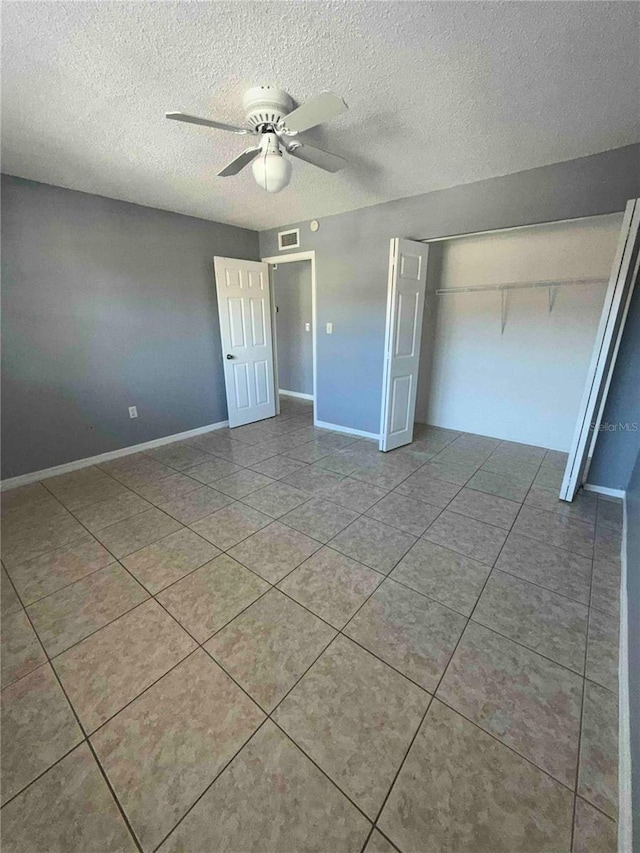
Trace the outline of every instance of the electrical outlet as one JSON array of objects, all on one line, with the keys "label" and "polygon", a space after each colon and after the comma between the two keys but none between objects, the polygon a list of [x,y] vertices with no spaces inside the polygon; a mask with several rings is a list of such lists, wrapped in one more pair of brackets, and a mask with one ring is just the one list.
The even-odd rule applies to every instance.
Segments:
[{"label": "electrical outlet", "polygon": [[133,419],[138,417],[138,413],[137,408],[136,406],[131,406],[128,408],[129,416],[132,420]]},{"label": "electrical outlet", "polygon": [[332,334],[333,330],[333,324],[331,323],[326,323],[326,334]]},{"label": "electrical outlet", "polygon": [[305,323],[305,331],[309,332],[311,329],[311,324],[309,323]]}]

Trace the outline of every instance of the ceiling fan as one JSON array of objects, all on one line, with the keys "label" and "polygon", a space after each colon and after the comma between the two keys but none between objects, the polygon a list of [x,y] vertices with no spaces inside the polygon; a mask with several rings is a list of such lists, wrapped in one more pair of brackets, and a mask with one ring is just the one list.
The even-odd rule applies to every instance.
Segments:
[{"label": "ceiling fan", "polygon": [[348,161],[339,156],[312,146],[296,138],[298,134],[341,114],[348,109],[344,101],[338,96],[330,92],[323,92],[295,109],[293,100],[287,92],[268,86],[259,86],[247,90],[243,97],[243,105],[249,127],[240,127],[179,112],[167,112],[165,118],[224,130],[238,135],[261,137],[258,144],[245,150],[218,173],[219,178],[238,174],[244,167],[253,162],[252,170],[255,180],[263,189],[273,193],[281,191],[289,183],[291,172],[291,162],[283,156],[282,148],[290,155],[329,172],[336,172],[345,167]]}]

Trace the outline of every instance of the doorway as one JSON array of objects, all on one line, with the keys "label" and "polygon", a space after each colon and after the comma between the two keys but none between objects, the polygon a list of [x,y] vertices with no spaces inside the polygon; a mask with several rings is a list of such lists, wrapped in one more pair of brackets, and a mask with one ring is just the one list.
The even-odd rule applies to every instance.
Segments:
[{"label": "doorway", "polygon": [[301,260],[295,262],[271,265],[270,271],[273,293],[274,315],[274,334],[278,393],[280,397],[294,398],[313,402],[313,335],[311,260]]},{"label": "doorway", "polygon": [[263,258],[262,262],[268,264],[271,287],[272,321],[274,352],[274,381],[277,413],[281,412],[281,401],[302,401],[306,408],[312,407],[314,425],[317,421],[317,340],[316,317],[316,278],[315,251],[291,253],[287,255]]}]

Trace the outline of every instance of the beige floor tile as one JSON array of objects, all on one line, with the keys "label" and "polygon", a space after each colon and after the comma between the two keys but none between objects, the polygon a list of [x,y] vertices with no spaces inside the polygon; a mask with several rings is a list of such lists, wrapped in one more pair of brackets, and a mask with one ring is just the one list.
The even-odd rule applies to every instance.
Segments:
[{"label": "beige floor tile", "polygon": [[320,543],[301,533],[276,521],[251,536],[229,550],[229,555],[258,574],[271,584],[275,584],[321,547]]},{"label": "beige floor tile", "polygon": [[357,519],[331,541],[331,547],[376,570],[386,574],[392,570],[416,541],[416,537],[374,519],[364,516]]},{"label": "beige floor tile", "polygon": [[346,626],[344,633],[428,691],[434,691],[448,663],[467,621],[463,616],[391,580],[386,580]]},{"label": "beige floor tile", "polygon": [[125,485],[135,490],[139,487],[154,481],[174,475],[175,470],[141,453],[136,459],[130,458],[121,465],[109,470],[110,475]]},{"label": "beige floor tile", "polygon": [[591,607],[589,618],[589,627],[587,651],[586,676],[590,679],[616,693],[618,689],[618,665],[619,631],[618,618]]},{"label": "beige floor tile", "polygon": [[138,495],[126,490],[122,494],[104,501],[96,502],[75,511],[76,517],[87,529],[94,533],[103,528],[132,517],[152,508],[150,503]]},{"label": "beige floor tile", "polygon": [[266,582],[227,555],[222,554],[176,583],[158,595],[158,600],[200,644],[205,641],[269,588]]},{"label": "beige floor tile", "polygon": [[611,562],[619,562],[621,558],[622,534],[621,528],[602,524],[599,521],[596,527],[596,531],[594,549],[594,558],[604,560]]},{"label": "beige floor tile", "polygon": [[572,853],[617,853],[618,848],[617,837],[617,827],[615,822],[583,800],[579,796],[576,801],[573,844]]},{"label": "beige floor tile", "polygon": [[272,522],[271,517],[243,503],[235,502],[192,524],[191,529],[221,549],[226,550],[232,547]]},{"label": "beige floor tile", "polygon": [[432,524],[423,535],[425,539],[489,565],[493,565],[506,539],[507,534],[504,529],[452,512],[445,510]]},{"label": "beige floor tile", "polygon": [[369,817],[374,818],[388,791],[429,702],[429,695],[364,650],[343,637],[338,637],[275,711],[274,719],[292,738]]},{"label": "beige floor tile", "polygon": [[0,628],[1,638],[1,686],[3,687],[22,677],[46,661],[46,655],[23,609],[3,618]]},{"label": "beige floor tile", "polygon": [[473,614],[473,620],[490,628],[579,673],[583,673],[585,652],[587,620],[587,607],[579,603],[510,575],[494,570],[486,585]]},{"label": "beige floor tile", "polygon": [[120,564],[113,564],[52,594],[29,606],[27,611],[48,655],[54,657],[131,609],[149,597],[148,593]]},{"label": "beige floor tile", "polygon": [[396,491],[400,493],[425,502],[442,509],[452,500],[462,487],[458,484],[449,482],[436,478],[433,473],[421,468],[396,487]]},{"label": "beige floor tile", "polygon": [[475,464],[459,464],[450,461],[444,462],[437,462],[437,455],[433,460],[427,463],[420,469],[420,473],[433,478],[462,486],[473,476],[479,466]]},{"label": "beige floor tile", "polygon": [[336,635],[335,631],[315,616],[278,591],[271,590],[237,617],[210,640],[204,647],[224,668],[267,712],[271,712],[322,651]]},{"label": "beige floor tile", "polygon": [[617,817],[618,783],[618,709],[617,694],[587,680],[585,690],[578,785],[578,793],[587,800],[613,818]]},{"label": "beige floor tile", "polygon": [[556,513],[539,510],[528,507],[523,507],[515,523],[513,531],[547,544],[562,548],[583,556],[591,557],[593,552],[594,532],[593,526],[582,521],[566,518]]},{"label": "beige floor tile", "polygon": [[606,525],[614,527],[620,530],[623,524],[623,505],[621,500],[617,499],[611,499],[601,495],[598,496],[597,519],[598,525]]},{"label": "beige floor tile", "polygon": [[[278,480],[288,475],[301,468],[305,467],[306,463],[295,460],[282,455],[278,455],[255,464],[251,467],[257,472],[274,479]],[[292,446],[288,437],[278,440],[287,446],[282,447],[282,451]]]},{"label": "beige floor tile", "polygon": [[470,615],[479,597],[490,570],[489,566],[423,539],[419,539],[392,572],[390,577],[423,594],[467,616]]},{"label": "beige floor tile", "polygon": [[379,819],[380,828],[401,850],[428,853],[543,853],[568,851],[570,847],[573,799],[570,791],[455,712],[434,699]]},{"label": "beige floor tile", "polygon": [[520,504],[495,495],[491,495],[465,487],[458,493],[449,506],[448,510],[458,513],[483,522],[509,530],[513,523],[520,509]]},{"label": "beige floor tile", "polygon": [[1,607],[1,614],[3,618],[12,614],[18,612],[22,609],[22,605],[10,580],[4,568],[1,568],[1,575],[0,599]]},{"label": "beige floor tile", "polygon": [[3,537],[17,539],[23,530],[28,534],[30,528],[41,526],[46,523],[61,518],[69,518],[70,513],[57,499],[50,495],[48,499],[35,502],[10,504],[7,506],[3,504],[2,513],[2,529]]},{"label": "beige floor tile", "polygon": [[96,732],[91,739],[96,752],[144,850],[153,850],[197,799],[265,718],[262,712],[202,650],[197,650]]},{"label": "beige floor tile", "polygon": [[370,830],[370,824],[346,798],[273,723],[267,721],[216,781],[160,849],[159,853],[182,853],[186,851],[259,851],[265,853],[317,853],[322,850],[340,853],[353,853],[360,850]]},{"label": "beige floor tile", "polygon": [[91,537],[84,527],[74,518],[69,513],[35,526],[22,529],[16,535],[3,529],[2,546],[2,561],[9,572],[19,564],[25,561],[34,559],[42,555],[80,541],[89,541]]},{"label": "beige floor tile", "polygon": [[498,447],[490,454],[495,458],[502,458],[516,462],[531,464],[538,464],[542,463],[546,456],[547,452],[544,448],[532,445],[524,444],[518,442],[502,441]]},{"label": "beige floor tile", "polygon": [[320,446],[311,442],[296,446],[284,451],[282,454],[297,461],[308,463],[313,463],[326,456],[330,455],[333,451],[330,447]]},{"label": "beige floor tile", "polygon": [[251,466],[276,454],[272,449],[259,445],[253,447],[235,440],[229,448],[221,449],[215,451],[215,455],[227,460],[243,466]]},{"label": "beige floor tile", "polygon": [[210,457],[210,461],[204,463],[187,469],[187,476],[207,485],[243,470],[241,466],[223,459]]},{"label": "beige floor tile", "polygon": [[51,501],[51,494],[40,481],[23,486],[4,490],[1,495],[1,508],[2,516],[18,508],[25,507],[32,507],[42,502]]},{"label": "beige floor tile", "polygon": [[607,612],[613,616],[617,617],[620,610],[620,577],[621,573],[620,564],[613,562],[606,562],[595,558],[593,566],[591,597],[591,606]]},{"label": "beige floor tile", "polygon": [[2,814],[2,849],[4,853],[84,853],[136,853],[137,848],[87,745],[81,744],[4,808]]},{"label": "beige floor tile", "polygon": [[281,521],[291,527],[321,542],[326,543],[357,518],[357,513],[330,501],[319,498],[314,498],[301,505],[282,517]]},{"label": "beige floor tile", "polygon": [[190,653],[197,646],[181,627],[152,599],[122,616],[55,659],[54,666],[73,705],[86,731],[91,732],[117,712]]},{"label": "beige floor tile", "polygon": [[113,556],[101,545],[87,534],[86,538],[36,558],[19,564],[11,569],[11,577],[24,603],[29,604],[114,562]]},{"label": "beige floor tile", "polygon": [[367,454],[369,458],[365,463],[359,465],[352,473],[352,477],[389,491],[394,489],[409,477],[415,469],[415,464],[405,457],[383,458],[371,458],[371,454]]},{"label": "beige floor tile", "polygon": [[185,474],[179,473],[175,473],[167,477],[137,486],[137,493],[150,502],[157,505],[167,502],[196,489],[201,485],[199,481]]},{"label": "beige floor tile", "polygon": [[327,471],[343,477],[349,475],[357,468],[359,463],[353,456],[338,450],[323,457],[313,464],[313,468]]},{"label": "beige floor tile", "polygon": [[181,524],[155,507],[146,511],[102,529],[96,533],[96,537],[115,557],[120,558],[128,555],[159,539],[164,537],[181,528]]},{"label": "beige floor tile", "polygon": [[560,500],[558,490],[533,484],[528,493],[524,505],[530,507],[558,514],[568,519],[580,520],[587,523],[594,524],[596,519],[597,499],[596,494],[580,491],[571,503]]},{"label": "beige floor tile", "polygon": [[347,477],[326,491],[325,498],[358,513],[366,511],[386,495],[387,491],[378,487],[353,478]]},{"label": "beige floor tile", "polygon": [[128,570],[153,594],[161,590],[213,559],[220,554],[220,550],[190,530],[182,529],[126,557],[122,561]]},{"label": "beige floor tile", "polygon": [[126,494],[127,490],[123,484],[105,474],[100,474],[100,477],[92,481],[74,488],[65,489],[55,492],[57,499],[67,508],[77,514],[80,509],[92,504],[114,498],[122,494]]},{"label": "beige floor tile", "polygon": [[591,579],[591,559],[542,542],[534,541],[528,537],[513,532],[509,535],[496,563],[496,568],[588,605]]},{"label": "beige floor tile", "polygon": [[557,491],[559,491],[561,487],[563,478],[563,470],[558,468],[542,466],[534,479],[534,484]]},{"label": "beige floor tile", "polygon": [[163,464],[180,471],[183,471],[197,465],[203,464],[211,460],[211,455],[182,442],[175,442],[148,452],[148,455]]},{"label": "beige floor tile", "polygon": [[160,509],[183,524],[190,524],[203,518],[220,509],[233,503],[233,498],[207,486],[202,486],[158,505]]},{"label": "beige floor tile", "polygon": [[286,476],[282,482],[316,496],[321,495],[341,482],[343,475],[318,467],[308,466],[292,473]]},{"label": "beige floor tile", "polygon": [[382,575],[327,547],[323,547],[277,585],[288,595],[338,629],[342,628],[366,599],[384,579]]},{"label": "beige floor tile", "polygon": [[243,499],[243,502],[274,518],[278,518],[309,500],[309,493],[282,482],[276,482],[271,485],[252,493]]},{"label": "beige floor tile", "polygon": [[530,486],[534,480],[538,471],[539,467],[537,463],[528,463],[492,455],[481,465],[481,470],[490,472],[504,477],[515,483],[522,485]]},{"label": "beige floor tile", "polygon": [[364,853],[396,853],[397,848],[396,848],[375,828],[365,848]]},{"label": "beige floor tile", "polygon": [[368,510],[366,514],[371,517],[415,536],[420,536],[440,513],[440,509],[429,504],[401,494],[396,491],[388,494]]},{"label": "beige floor tile", "polygon": [[274,483],[274,480],[259,473],[248,469],[244,469],[236,473],[215,482],[215,489],[236,499],[242,498],[256,491]]},{"label": "beige floor tile", "polygon": [[471,622],[465,631],[437,692],[439,698],[568,787],[574,787],[577,766],[583,681],[582,677],[487,629]]},{"label": "beige floor tile", "polygon": [[50,666],[46,663],[2,691],[2,757],[1,774],[3,803],[10,799],[79,743],[83,738],[83,734]]},{"label": "beige floor tile", "polygon": [[521,502],[525,499],[529,489],[529,485],[515,482],[503,476],[480,468],[467,483],[467,487],[471,489],[498,496],[512,501]]}]

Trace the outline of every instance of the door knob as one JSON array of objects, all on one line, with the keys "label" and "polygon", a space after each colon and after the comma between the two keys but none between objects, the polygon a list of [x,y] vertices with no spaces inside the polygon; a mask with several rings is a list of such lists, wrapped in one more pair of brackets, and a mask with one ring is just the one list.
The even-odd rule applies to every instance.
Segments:
[{"label": "door knob", "polygon": [[235,356],[231,354],[227,354],[226,357],[226,359],[230,360],[235,358]]}]

